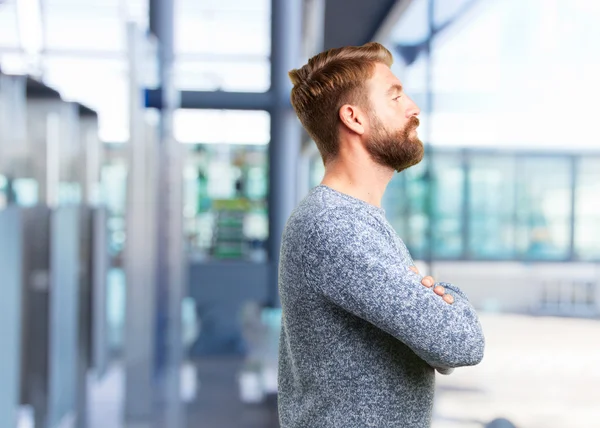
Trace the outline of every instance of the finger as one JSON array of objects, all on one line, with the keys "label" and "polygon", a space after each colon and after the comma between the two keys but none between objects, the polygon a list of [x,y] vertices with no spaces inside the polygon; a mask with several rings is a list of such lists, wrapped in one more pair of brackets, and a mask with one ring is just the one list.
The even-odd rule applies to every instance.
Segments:
[{"label": "finger", "polygon": [[415,266],[410,266],[410,269],[414,272],[418,274],[419,274],[419,271],[417,267]]},{"label": "finger", "polygon": [[445,294],[443,297],[443,298],[447,303],[451,304],[455,301],[454,300],[453,296],[449,294]]},{"label": "finger", "polygon": [[445,294],[445,288],[443,286],[439,286],[439,285],[434,288],[434,292],[439,295],[442,296]]},{"label": "finger", "polygon": [[427,276],[423,278],[422,283],[424,285],[429,288],[430,287],[432,287],[435,283],[435,281],[431,276]]}]

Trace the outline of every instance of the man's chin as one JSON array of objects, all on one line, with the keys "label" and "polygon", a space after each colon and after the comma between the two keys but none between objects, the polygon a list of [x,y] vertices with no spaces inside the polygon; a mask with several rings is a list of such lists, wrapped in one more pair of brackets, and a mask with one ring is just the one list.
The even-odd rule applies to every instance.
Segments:
[{"label": "man's chin", "polygon": [[422,158],[419,159],[414,161],[407,165],[403,165],[405,166],[395,168],[396,172],[399,173],[400,173],[418,164],[422,161]]},{"label": "man's chin", "polygon": [[423,142],[417,137],[415,138],[413,138],[409,139],[410,142],[414,144],[420,144],[418,145],[423,146]]},{"label": "man's chin", "polygon": [[414,157],[408,162],[403,163],[403,165],[395,168],[396,172],[401,172],[409,168],[418,164],[423,160],[424,156],[424,147],[422,141],[418,140],[411,141],[412,144],[419,144],[421,149],[418,153],[416,153]]}]

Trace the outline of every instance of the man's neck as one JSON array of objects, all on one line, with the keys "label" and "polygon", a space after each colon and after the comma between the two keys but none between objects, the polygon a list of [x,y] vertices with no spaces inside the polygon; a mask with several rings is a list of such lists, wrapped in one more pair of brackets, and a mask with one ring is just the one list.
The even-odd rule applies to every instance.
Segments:
[{"label": "man's neck", "polygon": [[363,165],[348,165],[338,161],[327,166],[325,174],[321,184],[325,185],[333,189],[364,201],[377,207],[381,207],[381,201],[384,193],[389,182],[393,176],[393,170],[375,164]]}]

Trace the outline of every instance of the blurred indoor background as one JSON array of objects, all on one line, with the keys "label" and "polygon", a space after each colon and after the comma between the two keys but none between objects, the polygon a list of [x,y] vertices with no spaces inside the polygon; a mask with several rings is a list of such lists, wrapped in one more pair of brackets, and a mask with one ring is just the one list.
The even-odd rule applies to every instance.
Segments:
[{"label": "blurred indoor background", "polygon": [[278,242],[290,211],[323,176],[323,164],[315,146],[301,128],[290,105],[288,71],[324,49],[379,40],[395,54],[393,70],[422,111],[419,133],[427,148],[424,162],[394,177],[383,201],[387,217],[409,248],[422,271],[462,287],[479,312],[486,337],[486,353],[482,364],[438,377],[433,428],[591,428],[600,427],[600,111],[600,2],[587,0],[0,0],[0,428],[163,428],[277,428],[277,352],[280,318],[277,285]]}]

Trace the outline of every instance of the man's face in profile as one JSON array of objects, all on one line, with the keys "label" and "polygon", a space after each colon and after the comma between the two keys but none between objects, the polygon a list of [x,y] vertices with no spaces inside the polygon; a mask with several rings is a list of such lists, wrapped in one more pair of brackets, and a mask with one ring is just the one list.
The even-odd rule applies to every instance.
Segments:
[{"label": "man's face in profile", "polygon": [[401,83],[385,64],[376,64],[375,71],[367,86],[370,106],[369,110],[370,130],[365,143],[366,148],[376,162],[400,172],[418,163],[423,159],[424,147],[417,134],[416,130],[419,125],[418,115],[420,111],[416,105],[403,91]]}]

